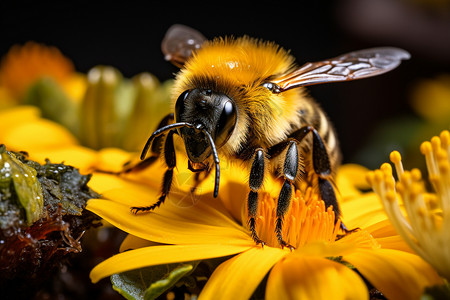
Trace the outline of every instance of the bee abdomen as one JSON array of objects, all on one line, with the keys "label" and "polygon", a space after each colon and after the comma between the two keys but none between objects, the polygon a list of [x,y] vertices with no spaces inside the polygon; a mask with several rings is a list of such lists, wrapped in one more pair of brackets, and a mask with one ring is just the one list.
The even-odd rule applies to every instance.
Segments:
[{"label": "bee abdomen", "polygon": [[[311,98],[310,101],[305,101],[304,106],[299,112],[299,124],[297,124],[298,128],[307,125],[312,126],[319,134],[326,146],[331,166],[333,173],[340,164],[341,156],[335,129],[325,113],[323,111]],[[312,149],[308,143],[303,143],[302,151],[306,159],[311,156],[310,152]]]},{"label": "bee abdomen", "polygon": [[321,137],[323,141],[326,145],[331,165],[333,172],[339,166],[341,158],[341,153],[339,148],[337,136],[334,127],[327,117],[323,111],[319,109],[318,113],[319,117],[318,119],[320,120],[316,126],[315,124],[315,128]]}]

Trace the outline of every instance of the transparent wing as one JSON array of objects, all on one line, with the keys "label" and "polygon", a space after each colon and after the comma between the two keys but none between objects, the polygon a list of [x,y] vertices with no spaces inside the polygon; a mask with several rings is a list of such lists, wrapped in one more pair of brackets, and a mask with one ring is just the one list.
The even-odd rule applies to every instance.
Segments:
[{"label": "transparent wing", "polygon": [[406,51],[398,48],[388,47],[381,47],[362,50],[348,53],[335,58],[313,63],[307,63],[287,74],[270,79],[268,79],[268,83],[272,85],[274,92],[279,92],[298,87],[330,82],[346,81],[360,79],[378,75],[385,73],[397,67],[402,60],[406,60],[410,58],[410,54]]},{"label": "transparent wing", "polygon": [[196,30],[184,25],[176,24],[169,28],[162,42],[161,48],[166,60],[171,61],[175,66],[182,67],[185,62],[192,54],[196,50],[200,48],[203,43],[206,39],[201,33]]}]

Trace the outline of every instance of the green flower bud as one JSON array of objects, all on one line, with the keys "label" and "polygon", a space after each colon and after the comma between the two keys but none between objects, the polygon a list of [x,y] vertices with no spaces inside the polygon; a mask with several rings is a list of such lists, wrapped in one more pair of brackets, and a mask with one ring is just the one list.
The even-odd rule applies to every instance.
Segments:
[{"label": "green flower bud", "polygon": [[116,147],[131,151],[140,151],[149,135],[156,127],[162,117],[170,112],[170,89],[172,81],[161,84],[155,76],[149,73],[142,73],[130,80],[123,77],[121,73],[113,67],[103,66],[97,66],[88,72],[88,87],[81,106],[80,115],[80,139],[84,145],[96,149],[107,147]]},{"label": "green flower bud", "polygon": [[78,120],[77,105],[74,101],[69,98],[55,80],[49,77],[43,77],[35,82],[29,89],[25,97],[25,104],[29,104],[34,105],[40,108],[43,117],[61,124],[70,130],[73,134],[77,134],[78,128],[77,124]]},{"label": "green flower bud", "polygon": [[162,117],[170,112],[170,93],[167,87],[172,85],[172,81],[166,82],[161,85],[158,79],[153,75],[149,73],[141,73],[132,78],[132,82],[135,93],[134,102],[134,106],[129,118],[124,138],[123,148],[129,151],[140,151],[151,133],[155,130]]}]

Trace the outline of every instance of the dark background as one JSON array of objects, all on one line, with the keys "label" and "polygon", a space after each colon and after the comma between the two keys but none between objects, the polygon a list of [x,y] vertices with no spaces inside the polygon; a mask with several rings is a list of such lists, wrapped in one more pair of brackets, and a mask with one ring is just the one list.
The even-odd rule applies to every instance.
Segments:
[{"label": "dark background", "polygon": [[322,104],[337,128],[346,162],[354,161],[355,154],[378,124],[400,115],[412,113],[408,103],[412,87],[421,79],[433,77],[450,69],[450,11],[447,3],[442,6],[429,6],[425,3],[389,0],[345,0],[341,1],[310,1],[293,5],[283,1],[274,2],[262,1],[243,6],[246,2],[211,2],[204,4],[189,2],[148,2],[144,5],[130,2],[79,2],[75,4],[59,2],[29,3],[18,1],[3,1],[0,5],[0,56],[4,55],[13,44],[22,44],[30,40],[58,47],[62,53],[73,61],[78,72],[86,72],[98,63],[117,67],[127,78],[147,70],[163,80],[172,78],[177,69],[164,60],[160,48],[160,43],[168,27],[176,22],[196,28],[208,38],[221,35],[248,35],[276,42],[291,52],[300,64],[332,57],[354,50],[378,46],[394,46],[404,48],[412,54],[412,59],[404,63],[397,69],[385,75],[365,80],[309,87],[310,93]]}]

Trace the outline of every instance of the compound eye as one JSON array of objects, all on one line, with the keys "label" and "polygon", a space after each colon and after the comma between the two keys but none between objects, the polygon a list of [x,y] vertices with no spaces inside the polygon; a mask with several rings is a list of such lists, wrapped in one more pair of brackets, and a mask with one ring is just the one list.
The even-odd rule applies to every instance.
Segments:
[{"label": "compound eye", "polygon": [[223,106],[221,114],[219,120],[217,124],[215,136],[215,141],[218,147],[224,145],[228,140],[232,133],[236,123],[237,118],[235,105],[230,101],[226,101]]},{"label": "compound eye", "polygon": [[187,90],[182,93],[181,94],[178,98],[175,105],[175,122],[182,122],[182,117],[184,113],[185,109],[185,101],[190,91],[188,90]]}]

